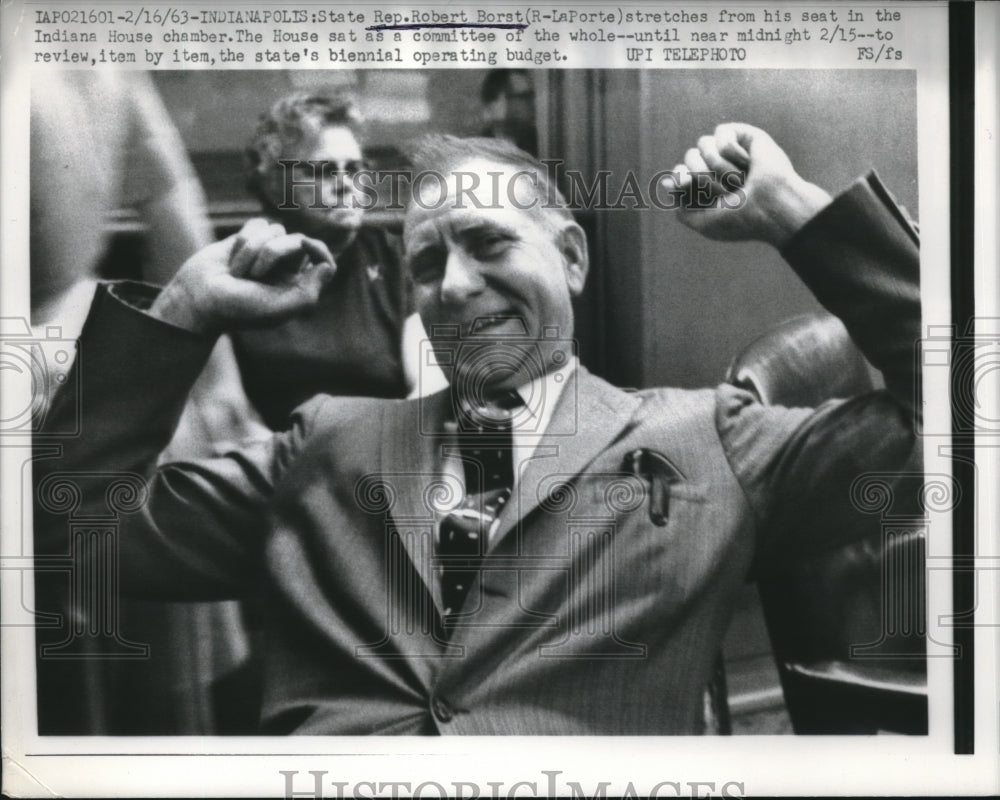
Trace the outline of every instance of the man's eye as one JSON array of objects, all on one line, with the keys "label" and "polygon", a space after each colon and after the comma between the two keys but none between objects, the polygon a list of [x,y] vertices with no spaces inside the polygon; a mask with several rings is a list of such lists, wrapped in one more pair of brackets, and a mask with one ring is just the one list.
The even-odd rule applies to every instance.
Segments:
[{"label": "man's eye", "polygon": [[496,235],[490,235],[478,239],[472,244],[471,249],[476,258],[483,259],[487,259],[501,255],[507,248],[509,241],[507,237]]},{"label": "man's eye", "polygon": [[423,255],[417,257],[410,261],[409,268],[412,279],[415,283],[422,284],[432,283],[442,278],[444,266],[444,260],[431,255]]}]

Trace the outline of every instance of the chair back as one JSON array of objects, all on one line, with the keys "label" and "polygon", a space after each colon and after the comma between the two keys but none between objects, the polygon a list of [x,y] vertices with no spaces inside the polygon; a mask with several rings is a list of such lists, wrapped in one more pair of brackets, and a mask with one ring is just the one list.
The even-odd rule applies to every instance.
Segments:
[{"label": "chair back", "polygon": [[832,315],[819,313],[800,316],[788,320],[753,341],[732,363],[727,374],[727,382],[749,390],[764,404],[791,407],[814,407],[831,398],[846,398],[872,390],[873,384],[867,362],[852,341],[842,322]]}]

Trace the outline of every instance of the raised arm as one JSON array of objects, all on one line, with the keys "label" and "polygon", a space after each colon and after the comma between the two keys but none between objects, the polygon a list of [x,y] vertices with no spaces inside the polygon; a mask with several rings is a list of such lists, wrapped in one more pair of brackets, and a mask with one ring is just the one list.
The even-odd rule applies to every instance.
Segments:
[{"label": "raised arm", "polygon": [[248,222],[238,234],[203,248],[188,259],[155,300],[149,314],[160,320],[195,333],[212,334],[241,327],[252,327],[278,323],[315,304],[323,287],[332,277],[335,270],[334,259],[324,243],[300,234],[288,234],[281,225],[258,218]]},{"label": "raised arm", "polygon": [[913,349],[920,335],[919,252],[915,231],[877,177],[869,174],[835,199],[797,173],[786,154],[765,131],[746,124],[730,123],[718,126],[712,135],[703,136],[675,169],[682,187],[689,188],[698,202],[680,211],[680,221],[709,238],[729,241],[752,240],[767,242],[777,248],[825,308],[840,318],[863,353],[883,374],[893,399],[910,414],[916,412]]},{"label": "raised arm", "polygon": [[[885,377],[886,390],[823,405],[818,410],[763,407],[748,394],[732,387],[720,388],[717,425],[724,448],[758,518],[763,553],[773,556],[813,550],[862,533],[865,521],[852,506],[850,493],[853,482],[867,472],[894,473],[910,468],[915,443],[914,426],[919,410],[915,350],[920,334],[919,252],[915,231],[874,174],[862,179],[834,199],[798,175],[785,154],[767,133],[748,125],[726,124],[699,141],[678,168],[681,186],[705,185],[702,207],[682,211],[682,222],[711,238],[734,241],[755,239],[773,244],[824,306],[843,321],[856,344]],[[708,180],[691,173],[716,173]]]},{"label": "raised arm", "polygon": [[685,224],[708,238],[727,241],[760,240],[781,249],[802,226],[832,201],[827,192],[798,175],[788,157],[767,133],[756,127],[739,123],[727,123],[717,127],[712,135],[701,136],[696,146],[686,151],[683,163],[673,168],[682,189],[692,186],[695,202],[683,207],[680,218]]},{"label": "raised arm", "polygon": [[[72,519],[105,517],[120,510],[121,582],[127,591],[181,599],[208,599],[242,593],[254,564],[272,482],[302,438],[301,427],[220,459],[154,468],[158,453],[169,441],[188,392],[209,353],[217,333],[232,326],[280,319],[314,302],[334,266],[323,246],[258,221],[230,239],[211,245],[192,256],[162,293],[144,285],[116,284],[100,288],[79,341],[80,352],[71,375],[36,434],[36,459],[34,463],[36,556],[65,556]],[[111,484],[130,485],[135,493],[135,510],[113,509]]]}]

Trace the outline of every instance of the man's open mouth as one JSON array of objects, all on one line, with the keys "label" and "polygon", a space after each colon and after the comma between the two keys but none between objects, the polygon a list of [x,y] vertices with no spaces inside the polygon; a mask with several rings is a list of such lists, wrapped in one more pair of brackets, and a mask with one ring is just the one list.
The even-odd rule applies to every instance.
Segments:
[{"label": "man's open mouth", "polygon": [[522,316],[509,312],[480,316],[475,319],[470,327],[469,336],[490,335],[501,331],[505,334],[517,336],[527,336],[527,326]]}]

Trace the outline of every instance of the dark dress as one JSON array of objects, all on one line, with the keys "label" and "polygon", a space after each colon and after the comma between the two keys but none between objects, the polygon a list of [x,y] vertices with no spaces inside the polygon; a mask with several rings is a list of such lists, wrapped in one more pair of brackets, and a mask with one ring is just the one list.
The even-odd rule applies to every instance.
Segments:
[{"label": "dark dress", "polygon": [[290,413],[299,405],[318,393],[393,398],[407,395],[401,349],[403,324],[411,312],[410,282],[402,267],[400,240],[380,229],[363,227],[350,247],[336,258],[337,272],[313,309],[277,327],[234,333],[234,345],[246,393],[268,426],[275,430],[287,429]]}]

